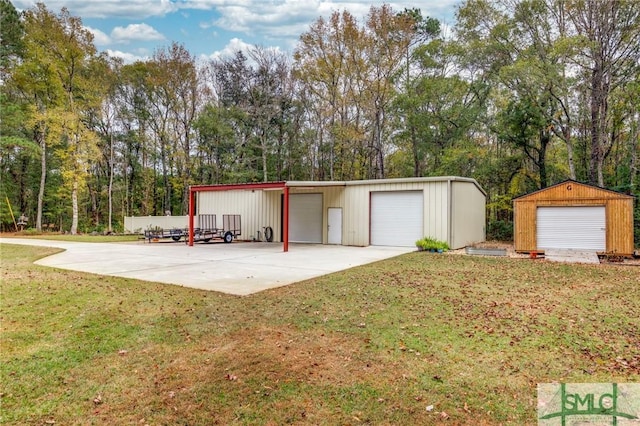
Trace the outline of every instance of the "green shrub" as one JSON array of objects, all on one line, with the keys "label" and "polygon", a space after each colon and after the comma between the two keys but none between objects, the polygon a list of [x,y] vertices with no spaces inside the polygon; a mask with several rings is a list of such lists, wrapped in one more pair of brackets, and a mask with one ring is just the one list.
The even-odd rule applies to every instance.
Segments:
[{"label": "green shrub", "polygon": [[43,233],[34,228],[27,228],[22,231],[22,234],[25,235],[29,236],[40,235]]},{"label": "green shrub", "polygon": [[513,222],[509,221],[499,220],[488,222],[486,240],[508,241],[513,241]]},{"label": "green shrub", "polygon": [[428,237],[424,237],[424,238],[417,240],[415,244],[417,248],[427,251],[436,250],[440,251],[445,251],[449,250],[449,246],[447,242],[438,240],[434,238]]}]

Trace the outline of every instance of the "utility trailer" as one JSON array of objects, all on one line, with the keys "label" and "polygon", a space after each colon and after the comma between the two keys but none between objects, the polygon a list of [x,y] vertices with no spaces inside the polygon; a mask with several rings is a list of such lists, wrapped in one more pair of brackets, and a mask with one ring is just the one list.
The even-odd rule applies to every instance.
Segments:
[{"label": "utility trailer", "polygon": [[[239,236],[241,235],[241,215],[223,214],[223,228],[217,227],[215,214],[204,214],[198,216],[198,227],[194,228],[194,241],[209,242],[214,239],[221,239],[226,243],[230,243]],[[189,235],[188,227],[184,229],[178,228],[168,229],[156,228],[149,229],[144,231],[145,239],[150,242],[162,239],[171,239],[177,242],[184,238],[187,243]]]},{"label": "utility trailer", "polygon": [[[208,242],[214,239],[221,239],[226,243],[230,243],[239,236],[241,235],[241,215],[223,214],[223,228],[217,228],[216,219],[216,214],[203,214],[198,216],[198,221],[199,227],[194,229],[194,240],[195,242],[199,241]],[[188,228],[185,233],[185,240],[188,240]]]},{"label": "utility trailer", "polygon": [[148,242],[157,241],[161,239],[171,239],[177,242],[184,236],[184,229],[176,228],[169,229],[165,229],[157,227],[153,227],[144,231],[144,237]]}]

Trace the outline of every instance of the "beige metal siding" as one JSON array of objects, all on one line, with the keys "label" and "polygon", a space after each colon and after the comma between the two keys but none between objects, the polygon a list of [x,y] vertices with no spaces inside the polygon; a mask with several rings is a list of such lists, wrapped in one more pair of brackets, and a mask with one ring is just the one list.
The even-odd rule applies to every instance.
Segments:
[{"label": "beige metal siding", "polygon": [[[283,190],[231,190],[229,191],[221,191],[203,192],[198,194],[198,214],[216,214],[220,217],[224,214],[240,214],[242,218],[242,239],[249,240],[257,236],[258,231],[262,232],[262,228],[268,226],[273,228],[274,242],[281,242],[282,204]],[[328,221],[327,212],[329,207],[340,207],[344,209],[344,186],[299,188],[294,187],[290,189],[290,194],[322,193],[323,197],[322,213],[323,217],[323,243],[327,243],[327,225]]]},{"label": "beige metal siding", "polygon": [[345,189],[345,207],[343,220],[344,236],[343,242],[345,245],[366,246],[370,244],[370,193],[381,191],[411,191],[419,190],[423,191],[424,209],[424,224],[423,228],[425,235],[447,241],[448,214],[447,201],[447,181],[431,181],[429,182],[376,183],[361,185],[348,185]]},{"label": "beige metal siding", "polygon": [[431,182],[424,184],[425,197],[424,195],[425,205],[425,223],[424,228],[425,236],[449,242],[449,223],[448,190],[448,184],[445,180],[440,182]]},{"label": "beige metal siding", "polygon": [[351,246],[365,246],[369,245],[369,196],[370,188],[366,186],[346,186],[344,194],[343,227],[343,244]]},{"label": "beige metal siding", "polygon": [[260,223],[259,228],[260,232],[263,232],[262,227],[270,226],[273,230],[273,242],[282,242],[281,217],[282,212],[281,208],[283,192],[279,190],[272,190],[270,191],[263,191],[263,198],[264,206],[262,210],[262,216],[258,218]]},{"label": "beige metal siding", "polygon": [[[327,244],[328,209],[333,207],[342,208],[342,245],[361,246],[370,246],[370,226],[371,192],[394,191],[423,191],[424,235],[446,241],[453,247],[460,247],[469,242],[484,240],[484,194],[474,181],[457,178],[418,178],[417,180],[403,179],[392,181],[356,181],[340,183],[336,186],[328,186],[323,182],[316,185],[312,182],[290,186],[290,194],[323,193],[322,215],[323,219],[323,243]],[[251,240],[267,225],[273,228],[274,241],[281,242],[282,198],[283,190],[265,190],[257,189],[202,192],[197,194],[197,214],[216,214],[221,218],[221,214],[240,214],[242,218],[242,235],[240,239]],[[449,192],[449,185],[456,190]],[[454,210],[450,211],[450,203]]]},{"label": "beige metal siding", "polygon": [[474,183],[456,181],[452,181],[452,232],[450,245],[453,249],[467,246],[485,240],[486,211],[485,207],[486,199],[484,194],[478,190]]},{"label": "beige metal siding", "polygon": [[[262,231],[263,226],[272,226],[274,233],[274,241],[280,239],[279,227],[273,224],[279,225],[279,195],[282,191],[246,190],[233,190],[229,191],[221,191],[203,192],[198,194],[197,209],[197,214],[216,214],[220,222],[223,214],[241,214],[242,234],[239,239],[250,240],[257,236],[257,230]],[[275,206],[273,201],[277,197],[278,202]]]}]

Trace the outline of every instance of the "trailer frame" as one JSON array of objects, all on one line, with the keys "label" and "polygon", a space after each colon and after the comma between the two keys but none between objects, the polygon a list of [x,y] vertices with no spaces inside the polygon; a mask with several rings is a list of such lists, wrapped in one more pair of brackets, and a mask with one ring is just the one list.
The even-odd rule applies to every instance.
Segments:
[{"label": "trailer frame", "polygon": [[[198,216],[198,222],[200,226],[194,229],[193,237],[194,241],[207,243],[214,239],[220,239],[227,243],[231,243],[233,240],[242,235],[241,226],[241,216],[237,214],[223,214],[223,228],[217,227],[215,214],[204,214]],[[188,244],[189,228],[177,228],[165,229],[156,227],[145,230],[144,235],[145,240],[149,242],[156,242],[162,239],[171,239],[178,243],[183,237]]]}]

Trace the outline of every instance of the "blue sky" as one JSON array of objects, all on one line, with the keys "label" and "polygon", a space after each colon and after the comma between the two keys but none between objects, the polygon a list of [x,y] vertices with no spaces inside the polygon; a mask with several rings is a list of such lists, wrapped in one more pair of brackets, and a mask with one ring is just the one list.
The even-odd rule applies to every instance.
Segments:
[{"label": "blue sky", "polygon": [[[300,35],[321,16],[327,17],[335,10],[348,10],[361,22],[371,6],[379,6],[388,3],[397,11],[414,7],[420,8],[425,16],[437,18],[449,25],[453,24],[455,6],[461,0],[416,0],[412,1],[336,0],[50,0],[44,2],[50,11],[59,13],[62,7],[66,7],[72,15],[80,17],[84,25],[94,33],[96,48],[123,59],[128,63],[149,57],[159,48],[168,46],[175,41],[183,44],[192,54],[201,59],[230,55],[239,50],[245,50],[254,45],[274,48],[292,53]],[[35,6],[36,0],[11,0],[19,11]]]}]

